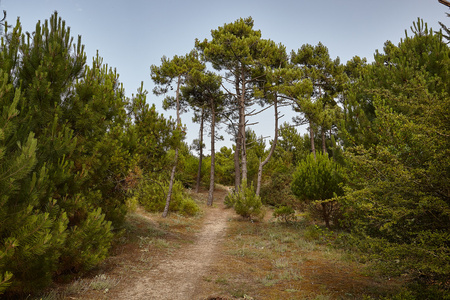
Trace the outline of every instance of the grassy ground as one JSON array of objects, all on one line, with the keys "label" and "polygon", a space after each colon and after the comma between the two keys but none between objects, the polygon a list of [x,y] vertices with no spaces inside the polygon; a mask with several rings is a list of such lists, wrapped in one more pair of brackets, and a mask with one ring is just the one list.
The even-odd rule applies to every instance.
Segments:
[{"label": "grassy ground", "polygon": [[289,224],[281,223],[271,219],[260,222],[252,223],[235,217],[230,222],[230,230],[220,259],[212,268],[211,274],[204,278],[205,284],[204,288],[215,292],[216,299],[238,298],[251,299],[351,299],[378,298],[388,295],[398,287],[399,283],[378,276],[370,272],[368,266],[356,263],[349,255],[342,251],[332,248],[325,240],[322,228],[311,225],[304,221]]},{"label": "grassy ground", "polygon": [[[359,299],[379,298],[388,295],[399,287],[400,283],[370,272],[370,266],[357,263],[349,254],[331,247],[325,238],[324,229],[314,225],[303,219],[297,222],[289,224],[281,223],[272,218],[272,212],[268,210],[265,221],[259,222],[246,221],[237,216],[230,218],[226,239],[217,254],[217,258],[197,288],[201,299]],[[177,215],[171,215],[165,219],[158,214],[151,214],[140,209],[128,215],[124,234],[117,242],[110,257],[103,264],[86,276],[67,283],[57,285],[39,299],[55,300],[60,299],[114,299],[119,291],[150,270],[162,260],[168,258],[177,251],[182,251],[183,245],[195,242],[195,234],[203,225],[203,214],[190,218]],[[204,192],[198,195],[192,194],[204,212],[208,208],[204,205],[208,193]]]},{"label": "grassy ground", "polygon": [[[160,261],[168,258],[176,251],[185,245],[194,242],[195,234],[202,227],[203,215],[201,211],[196,217],[187,217],[176,214],[171,214],[166,218],[162,218],[160,213],[150,213],[139,207],[127,215],[122,235],[113,247],[110,257],[99,266],[88,274],[69,283],[58,283],[43,295],[34,299],[51,300],[74,299],[115,299],[116,293],[153,268]],[[193,194],[194,198],[203,211],[206,207],[207,194],[203,193],[197,195]]]}]

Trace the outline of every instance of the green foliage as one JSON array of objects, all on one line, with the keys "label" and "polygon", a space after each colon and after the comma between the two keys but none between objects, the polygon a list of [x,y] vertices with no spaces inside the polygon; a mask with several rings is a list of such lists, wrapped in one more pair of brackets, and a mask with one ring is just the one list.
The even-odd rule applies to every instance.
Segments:
[{"label": "green foliage", "polygon": [[316,153],[316,160],[313,154],[310,154],[304,161],[300,162],[296,170],[293,175],[293,179],[291,187],[294,194],[299,200],[308,202],[316,200],[320,200],[321,211],[323,219],[329,228],[333,210],[333,201],[329,201],[337,196],[341,196],[343,193],[342,185],[344,180],[341,168],[337,163],[330,159],[329,159],[327,154]]},{"label": "green foliage", "polygon": [[[159,180],[148,180],[143,182],[137,193],[137,197],[146,210],[153,212],[161,212],[164,210],[166,198],[168,190],[168,184],[161,184]],[[173,186],[172,197],[169,209],[170,211],[192,216],[197,214],[200,210],[200,209],[193,199],[188,195],[187,195],[181,182],[177,180]]]},{"label": "green foliage", "polygon": [[[141,89],[138,95],[130,101],[125,97],[116,71],[105,65],[99,56],[94,57],[90,66],[86,65],[86,59],[81,39],[75,44],[64,21],[56,13],[47,21],[37,24],[33,35],[22,34],[20,22],[7,34],[10,38],[2,40],[0,53],[0,291],[12,297],[34,292],[49,285],[54,275],[73,275],[91,269],[106,257],[111,246],[115,228],[121,227],[127,209],[125,203],[131,189],[137,185],[138,173],[143,171],[164,173],[167,163],[167,150],[180,144],[181,130],[176,129],[175,122],[165,119],[145,104],[145,91]],[[195,212],[195,206],[188,202],[183,204],[183,211]]]},{"label": "green foliage", "polygon": [[275,153],[275,157],[281,157],[285,160],[289,160],[286,162],[292,165],[297,166],[299,162],[305,159],[310,152],[309,140],[308,136],[302,136],[298,133],[297,129],[288,123],[284,123],[279,130],[279,137],[276,148]]},{"label": "green foliage", "polygon": [[361,144],[347,150],[349,173],[352,179],[345,195],[340,202],[347,222],[356,240],[355,244],[369,255],[388,274],[406,274],[416,279],[422,290],[437,291],[442,295],[449,292],[448,280],[450,262],[449,247],[450,201],[448,196],[450,177],[449,140],[446,133],[449,132],[450,92],[449,78],[450,50],[439,34],[435,34],[420,20],[414,25],[413,36],[407,36],[395,47],[390,41],[385,44],[384,53],[377,53],[375,60],[362,80],[366,87],[360,95],[364,96],[359,105],[370,102],[373,108],[370,125],[366,130],[370,131],[370,139],[362,140]]},{"label": "green foliage", "polygon": [[9,272],[5,272],[5,274],[4,275],[0,275],[0,294],[3,294],[7,288],[11,285],[11,281],[10,281],[13,275],[13,274]]},{"label": "green foliage", "polygon": [[343,181],[342,171],[340,166],[332,160],[328,158],[327,154],[318,153],[315,160],[312,154],[308,155],[304,161],[300,162],[293,176],[293,181],[291,186],[294,193],[299,199],[304,201],[319,200],[326,200],[331,199],[337,195],[342,195],[343,191],[341,185]]},{"label": "green foliage", "polygon": [[256,133],[252,129],[248,129],[246,133],[247,153],[247,173],[248,171],[247,178],[248,182],[252,184],[256,184],[257,180],[259,164],[262,159],[264,159],[265,149],[265,143],[262,137],[257,137]]},{"label": "green foliage", "polygon": [[226,203],[232,203],[236,213],[245,218],[250,219],[263,219],[265,212],[260,197],[256,195],[252,184],[249,186],[247,186],[247,182],[244,180],[241,185],[241,189],[239,191],[232,193],[228,195],[229,199]]},{"label": "green foliage", "polygon": [[184,142],[179,150],[178,171],[176,175],[176,179],[181,182],[182,182],[185,187],[190,188],[195,187],[197,174],[198,170],[199,159],[193,155],[189,150],[188,146]]},{"label": "green foliage", "polygon": [[269,162],[262,180],[261,195],[263,203],[275,206],[284,205],[298,207],[297,201],[291,189],[292,176],[299,161],[303,160],[310,152],[309,138],[306,136],[301,136],[296,129],[285,122],[279,129],[279,136],[273,157]]},{"label": "green foliage", "polygon": [[273,215],[276,218],[280,221],[284,221],[285,223],[289,223],[295,221],[297,218],[295,214],[295,210],[292,207],[288,206],[280,206],[274,210]]},{"label": "green foliage", "polygon": [[234,190],[233,190],[226,195],[224,199],[224,203],[227,208],[232,208],[234,206],[235,200],[236,198],[234,194],[235,194]]},{"label": "green foliage", "polygon": [[217,182],[227,186],[230,186],[234,184],[234,169],[233,150],[224,146],[225,147],[221,147],[220,152],[216,152],[215,161],[216,166],[215,169],[215,177]]},{"label": "green foliage", "polygon": [[70,269],[70,272],[80,272],[92,269],[106,258],[113,238],[113,234],[111,231],[111,221],[106,221],[105,217],[100,208],[94,210],[89,212],[86,217],[79,226],[74,226],[71,228],[70,239],[68,239],[66,246],[63,250],[60,259],[60,269],[66,272]]},{"label": "green foliage", "polygon": [[290,162],[292,154],[287,152],[282,155],[288,158],[285,159],[279,156],[275,157],[268,165],[266,174],[263,179],[261,190],[261,198],[264,204],[275,206],[282,205],[295,206],[297,201],[291,189],[292,176],[294,169]]}]

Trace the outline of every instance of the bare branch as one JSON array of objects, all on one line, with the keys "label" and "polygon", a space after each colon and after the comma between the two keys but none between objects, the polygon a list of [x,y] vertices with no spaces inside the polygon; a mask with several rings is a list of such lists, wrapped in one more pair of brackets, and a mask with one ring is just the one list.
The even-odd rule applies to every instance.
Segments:
[{"label": "bare branch", "polygon": [[236,96],[236,95],[228,90],[223,84],[222,82],[221,85],[224,89],[225,89],[227,93],[231,95]]},{"label": "bare branch", "polygon": [[450,2],[445,0],[438,0],[438,2],[450,8]]},{"label": "bare branch", "polygon": [[254,111],[257,111],[255,110],[254,110],[248,114],[245,115],[248,116],[252,116],[257,115],[270,108],[274,105],[272,104],[263,109],[258,111],[259,112],[254,113]]}]

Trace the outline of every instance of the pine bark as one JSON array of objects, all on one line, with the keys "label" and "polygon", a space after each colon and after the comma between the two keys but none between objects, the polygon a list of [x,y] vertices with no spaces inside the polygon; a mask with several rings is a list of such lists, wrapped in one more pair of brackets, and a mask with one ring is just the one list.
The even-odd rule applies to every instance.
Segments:
[{"label": "pine bark", "polygon": [[[162,217],[167,217],[169,209],[172,194],[175,177],[176,168],[178,161],[179,150],[178,147],[175,150],[174,164],[172,168],[170,180],[169,184],[169,188],[167,196],[166,201],[165,207],[163,212]],[[180,94],[181,76],[182,75],[178,76],[177,85],[176,95],[177,125],[178,129],[182,128],[181,127],[180,108],[179,98]]]},{"label": "pine bark", "polygon": [[262,163],[260,159],[260,162],[258,172],[256,195],[258,196],[260,195],[260,191],[262,178],[263,167],[268,163],[273,154],[276,147],[278,136],[278,113],[277,100],[277,96],[275,96],[274,105],[275,126],[274,140],[273,140],[271,148],[269,153],[265,160]]},{"label": "pine bark", "polygon": [[450,8],[450,2],[445,0],[438,0],[438,2]]},{"label": "pine bark", "polygon": [[314,157],[314,159],[316,159],[316,155],[314,139],[314,131],[312,122],[310,119],[309,124],[310,137],[311,147],[311,152],[313,153]]},{"label": "pine bark", "polygon": [[199,193],[200,182],[201,178],[201,171],[203,155],[203,139],[204,119],[204,111],[203,107],[201,113],[200,132],[200,136],[199,143],[200,147],[199,152],[199,163],[197,175],[196,185],[195,192],[198,193]]},{"label": "pine bark", "polygon": [[246,142],[245,119],[245,100],[246,86],[245,73],[242,69],[241,76],[241,83],[242,87],[239,102],[239,133],[241,140],[241,160],[242,176],[242,180],[247,180],[247,161]]},{"label": "pine bark", "polygon": [[215,116],[214,102],[211,98],[211,160],[210,179],[210,184],[208,198],[207,205],[212,206],[213,202],[213,197],[215,181]]},{"label": "pine bark", "polygon": [[[239,121],[238,128],[235,140],[236,144],[236,146],[234,156],[235,178],[235,189],[236,193],[239,189],[241,180],[240,173],[241,175],[240,162],[240,158],[241,146],[242,140],[240,134],[240,125],[241,121],[239,115]],[[236,99],[236,104],[239,110],[240,104],[239,100],[240,98],[239,78],[237,75],[235,79]]]},{"label": "pine bark", "polygon": [[321,131],[322,139],[322,150],[323,154],[326,154],[327,153],[326,142],[325,130],[323,127]]}]

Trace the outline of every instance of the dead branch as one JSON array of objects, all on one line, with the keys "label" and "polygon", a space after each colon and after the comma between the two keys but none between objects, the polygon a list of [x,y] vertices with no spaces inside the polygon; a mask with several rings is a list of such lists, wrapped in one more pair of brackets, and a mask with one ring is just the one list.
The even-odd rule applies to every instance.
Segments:
[{"label": "dead branch", "polygon": [[438,2],[450,8],[450,2],[445,0],[438,0]]},{"label": "dead branch", "polygon": [[253,113],[257,110],[255,109],[251,112],[248,114],[245,115],[248,116],[252,116],[257,115],[268,109],[274,105],[272,104],[267,107],[255,113]]}]

